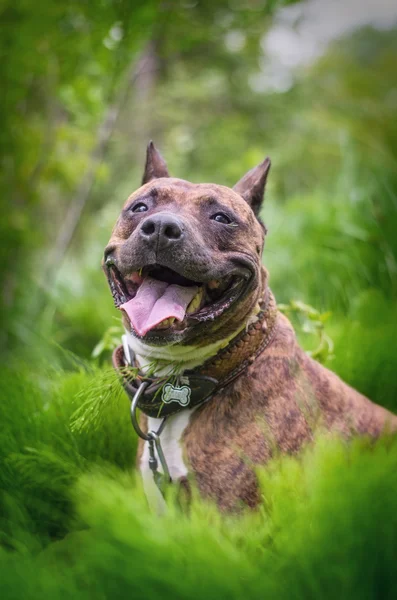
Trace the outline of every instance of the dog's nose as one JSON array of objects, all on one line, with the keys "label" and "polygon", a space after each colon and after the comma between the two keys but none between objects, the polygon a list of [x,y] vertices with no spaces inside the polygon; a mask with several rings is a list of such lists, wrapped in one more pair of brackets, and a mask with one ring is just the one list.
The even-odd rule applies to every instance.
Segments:
[{"label": "dog's nose", "polygon": [[162,249],[174,244],[182,239],[184,232],[183,226],[180,220],[176,217],[174,215],[162,213],[157,214],[146,218],[141,225],[140,234],[145,241],[158,249]]}]

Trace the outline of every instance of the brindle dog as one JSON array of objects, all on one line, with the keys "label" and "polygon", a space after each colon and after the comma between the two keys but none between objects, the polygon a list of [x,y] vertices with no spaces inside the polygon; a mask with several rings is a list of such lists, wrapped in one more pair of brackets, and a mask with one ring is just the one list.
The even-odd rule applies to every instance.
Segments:
[{"label": "brindle dog", "polygon": [[[276,452],[295,453],[321,428],[337,432],[348,438],[354,433],[375,436],[397,429],[397,418],[344,383],[333,373],[312,359],[299,347],[289,321],[272,306],[267,273],[261,262],[266,230],[258,217],[270,164],[269,158],[247,173],[233,188],[212,184],[195,184],[169,176],[165,161],[150,142],[142,186],[128,197],[105,251],[105,268],[117,307],[122,307],[128,345],[135,354],[135,362],[144,371],[155,365],[156,375],[172,372],[185,373],[195,370],[219,380],[241,364],[245,367],[225,387],[217,388],[208,401],[193,409],[185,409],[169,417],[161,438],[172,479],[186,481],[187,474],[192,474],[202,494],[215,500],[221,509],[232,510],[244,504],[253,507],[260,501],[254,466],[265,464]],[[141,442],[138,457],[149,492],[151,475],[147,468],[148,450]],[[146,431],[158,428],[159,419],[141,415],[141,427]]]}]

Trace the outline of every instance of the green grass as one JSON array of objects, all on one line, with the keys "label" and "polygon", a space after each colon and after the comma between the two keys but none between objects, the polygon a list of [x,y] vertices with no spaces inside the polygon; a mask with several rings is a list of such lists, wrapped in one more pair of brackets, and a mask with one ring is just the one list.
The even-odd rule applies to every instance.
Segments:
[{"label": "green grass", "polygon": [[0,406],[2,429],[0,441],[1,463],[1,528],[0,595],[5,598],[116,598],[120,597],[155,598],[393,598],[397,595],[396,552],[397,442],[358,440],[350,445],[324,434],[298,458],[279,457],[259,473],[263,498],[259,511],[222,518],[212,505],[196,497],[189,513],[183,512],[170,497],[168,514],[161,518],[148,510],[140,482],[133,469],[136,440],[129,421],[128,401],[110,372],[90,365],[76,368],[69,356],[60,356],[65,368],[41,365],[4,371],[0,382],[5,398]]}]

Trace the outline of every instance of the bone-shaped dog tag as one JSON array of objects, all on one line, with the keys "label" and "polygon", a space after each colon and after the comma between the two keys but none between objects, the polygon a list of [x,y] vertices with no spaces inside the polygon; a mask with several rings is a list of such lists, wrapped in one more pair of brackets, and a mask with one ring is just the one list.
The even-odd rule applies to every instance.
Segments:
[{"label": "bone-shaped dog tag", "polygon": [[171,384],[165,384],[162,391],[162,401],[167,404],[172,402],[176,402],[182,406],[186,406],[190,403],[191,389],[189,386],[185,385],[178,387]]}]

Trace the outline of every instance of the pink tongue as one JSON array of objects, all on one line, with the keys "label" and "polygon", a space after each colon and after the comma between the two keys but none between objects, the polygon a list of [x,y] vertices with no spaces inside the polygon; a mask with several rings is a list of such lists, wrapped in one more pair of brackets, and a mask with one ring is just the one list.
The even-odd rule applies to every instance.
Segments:
[{"label": "pink tongue", "polygon": [[198,286],[187,287],[171,284],[147,277],[146,277],[139,287],[136,296],[119,307],[126,312],[131,323],[138,335],[143,336],[162,321],[171,317],[175,318],[179,321],[183,321],[185,316],[187,307],[198,291]]}]

